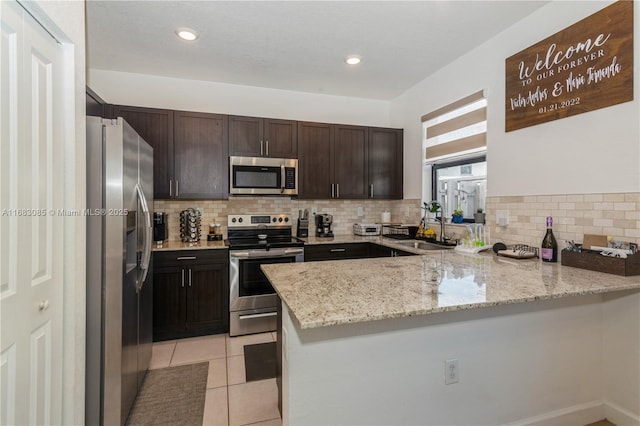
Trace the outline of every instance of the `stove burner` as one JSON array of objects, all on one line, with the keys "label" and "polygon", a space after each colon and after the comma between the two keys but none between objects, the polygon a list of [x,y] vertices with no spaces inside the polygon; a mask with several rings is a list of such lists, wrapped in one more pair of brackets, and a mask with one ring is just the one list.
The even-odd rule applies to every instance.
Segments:
[{"label": "stove burner", "polygon": [[233,215],[228,217],[228,239],[226,243],[229,248],[233,250],[252,249],[262,249],[294,247],[303,246],[304,241],[292,235],[292,222],[289,214],[254,214],[252,215]]}]

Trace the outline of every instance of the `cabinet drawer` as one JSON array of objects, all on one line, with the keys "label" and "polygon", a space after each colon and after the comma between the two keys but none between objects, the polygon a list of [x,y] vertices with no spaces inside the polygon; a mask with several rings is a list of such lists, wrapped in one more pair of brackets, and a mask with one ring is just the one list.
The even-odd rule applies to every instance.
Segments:
[{"label": "cabinet drawer", "polygon": [[324,244],[305,246],[305,261],[332,260],[349,259],[366,258],[370,256],[369,244],[365,243],[349,243],[345,244]]},{"label": "cabinet drawer", "polygon": [[168,266],[179,265],[187,263],[192,264],[209,263],[228,263],[229,255],[227,249],[215,249],[205,250],[201,249],[199,250],[187,250],[165,251],[158,251],[154,252],[154,261],[157,265]]}]

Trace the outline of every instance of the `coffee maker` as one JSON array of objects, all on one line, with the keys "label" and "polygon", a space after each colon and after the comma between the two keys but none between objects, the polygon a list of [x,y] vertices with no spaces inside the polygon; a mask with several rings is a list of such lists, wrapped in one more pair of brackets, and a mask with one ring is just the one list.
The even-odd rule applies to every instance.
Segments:
[{"label": "coffee maker", "polygon": [[309,210],[305,208],[304,212],[301,210],[299,210],[299,215],[297,225],[297,231],[296,235],[299,237],[308,237],[309,219]]},{"label": "coffee maker", "polygon": [[317,214],[315,218],[316,226],[316,237],[333,237],[334,235],[332,229],[333,216],[329,214]]}]

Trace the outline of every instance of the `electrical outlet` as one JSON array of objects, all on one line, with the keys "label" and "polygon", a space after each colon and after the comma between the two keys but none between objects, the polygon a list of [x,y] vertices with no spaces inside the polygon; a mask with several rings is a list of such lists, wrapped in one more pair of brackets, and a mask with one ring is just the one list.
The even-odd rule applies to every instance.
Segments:
[{"label": "electrical outlet", "polygon": [[507,210],[497,210],[496,213],[496,224],[503,227],[508,225],[509,223],[509,211]]},{"label": "electrical outlet", "polygon": [[451,384],[458,383],[459,379],[459,365],[457,359],[450,359],[445,361],[445,384],[447,385]]},{"label": "electrical outlet", "polygon": [[363,207],[357,207],[357,216],[360,217],[364,216],[364,214]]},{"label": "electrical outlet", "polygon": [[197,211],[199,211],[201,219],[202,218],[204,217],[204,213],[203,208],[197,208]]},{"label": "electrical outlet", "polygon": [[313,206],[312,206],[310,210],[311,210],[311,213],[314,217],[317,213],[317,207]]}]

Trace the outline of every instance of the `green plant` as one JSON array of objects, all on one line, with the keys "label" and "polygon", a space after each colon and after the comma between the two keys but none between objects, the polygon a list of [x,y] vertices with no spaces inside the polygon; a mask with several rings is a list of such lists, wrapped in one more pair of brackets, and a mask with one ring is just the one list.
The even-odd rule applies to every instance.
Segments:
[{"label": "green plant", "polygon": [[482,208],[478,208],[477,211],[477,213],[481,214],[483,213],[483,209]]},{"label": "green plant", "polygon": [[[439,203],[436,201],[432,201],[430,204],[429,211],[433,213],[437,212],[441,207]],[[425,204],[426,206],[426,203]]]},{"label": "green plant", "polygon": [[455,209],[453,212],[452,216],[456,217],[459,216],[463,216],[463,210],[459,209]]}]

